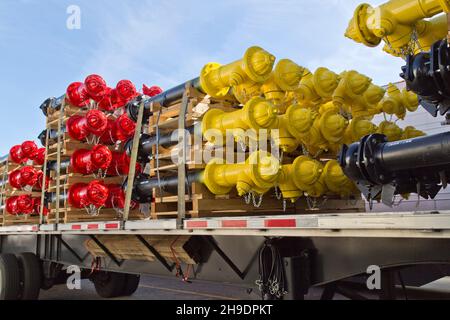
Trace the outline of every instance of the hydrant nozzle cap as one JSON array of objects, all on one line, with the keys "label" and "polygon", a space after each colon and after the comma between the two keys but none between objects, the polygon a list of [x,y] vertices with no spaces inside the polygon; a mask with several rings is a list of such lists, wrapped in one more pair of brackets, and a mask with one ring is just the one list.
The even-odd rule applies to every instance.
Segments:
[{"label": "hydrant nozzle cap", "polygon": [[350,21],[345,34],[346,37],[370,47],[376,47],[380,43],[382,39],[374,35],[367,27],[366,23],[369,11],[373,8],[369,4],[361,4],[355,9],[353,17]]},{"label": "hydrant nozzle cap", "polygon": [[250,79],[256,82],[264,82],[269,78],[273,68],[276,59],[273,55],[261,48],[256,46],[248,48],[245,54],[243,61],[245,70]]},{"label": "hydrant nozzle cap", "polygon": [[278,62],[275,68],[274,73],[274,77],[275,81],[280,88],[284,91],[293,91],[298,88],[303,75],[304,69],[300,66],[291,60],[287,59],[283,59]]}]

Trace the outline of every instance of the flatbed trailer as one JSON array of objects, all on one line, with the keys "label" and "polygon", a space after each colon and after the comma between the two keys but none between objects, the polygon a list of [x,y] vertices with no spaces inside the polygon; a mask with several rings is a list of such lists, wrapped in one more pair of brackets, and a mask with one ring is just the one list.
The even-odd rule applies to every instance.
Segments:
[{"label": "flatbed trailer", "polygon": [[[43,263],[48,287],[66,280],[60,271],[71,264],[86,270],[92,270],[94,261],[84,245],[84,240],[93,239],[105,252],[106,257],[102,259],[101,270],[115,273],[173,275],[181,271],[157,253],[155,262],[123,260],[116,257],[98,240],[98,236],[136,236],[141,242],[146,235],[165,236],[191,236],[202,241],[197,242],[210,252],[193,268],[192,279],[244,284],[254,290],[258,290],[256,283],[259,277],[258,266],[258,252],[267,241],[274,241],[283,253],[289,289],[285,299],[301,299],[312,286],[325,286],[324,298],[331,298],[330,291],[342,280],[352,278],[360,282],[369,276],[367,272],[369,266],[378,266],[382,271],[383,286],[380,291],[383,297],[392,298],[393,289],[400,281],[403,285],[420,286],[450,274],[450,211],[428,211],[424,212],[403,212],[316,214],[250,217],[184,219],[181,226],[178,219],[138,221],[116,221],[12,226],[0,227],[0,253],[34,252]],[[153,247],[146,242],[149,251],[156,253]],[[400,271],[402,276],[396,279]]]}]

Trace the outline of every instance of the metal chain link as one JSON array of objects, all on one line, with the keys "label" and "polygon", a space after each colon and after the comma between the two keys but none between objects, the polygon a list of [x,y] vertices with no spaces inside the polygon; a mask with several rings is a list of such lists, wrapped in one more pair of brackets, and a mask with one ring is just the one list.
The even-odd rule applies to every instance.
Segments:
[{"label": "metal chain link", "polygon": [[282,193],[278,186],[275,186],[274,188],[274,192],[277,200],[281,200],[282,198]]},{"label": "metal chain link", "polygon": [[251,203],[251,194],[249,193],[245,195],[244,194],[243,198],[245,202],[247,205]]},{"label": "metal chain link", "polygon": [[93,205],[88,205],[90,206],[86,206],[85,209],[88,215],[94,217],[95,217],[99,216],[101,208],[98,208]]},{"label": "metal chain link", "polygon": [[255,208],[260,208],[262,204],[263,200],[263,195],[259,195],[259,198],[257,203],[256,200],[256,194],[252,192],[252,194],[251,192],[253,204]]},{"label": "metal chain link", "polygon": [[384,41],[392,53],[399,54],[403,58],[405,58],[410,54],[414,54],[416,48],[422,52],[422,48],[418,40],[418,36],[416,28],[414,27],[412,31],[410,40],[407,45],[406,47],[403,47],[398,50],[394,48],[388,39],[387,36],[383,38]]}]

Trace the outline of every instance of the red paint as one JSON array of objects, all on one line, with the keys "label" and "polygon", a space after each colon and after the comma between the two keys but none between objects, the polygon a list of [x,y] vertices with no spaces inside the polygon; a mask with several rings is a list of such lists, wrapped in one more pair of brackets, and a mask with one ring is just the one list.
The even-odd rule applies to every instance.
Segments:
[{"label": "red paint", "polygon": [[266,228],[292,228],[296,227],[296,220],[294,219],[272,219],[270,220],[265,220],[265,224],[264,222]]},{"label": "red paint", "polygon": [[187,228],[207,228],[208,224],[207,221],[188,221],[187,224]]},{"label": "red paint", "polygon": [[246,220],[223,220],[221,224],[223,228],[247,228],[247,224],[248,225]]}]

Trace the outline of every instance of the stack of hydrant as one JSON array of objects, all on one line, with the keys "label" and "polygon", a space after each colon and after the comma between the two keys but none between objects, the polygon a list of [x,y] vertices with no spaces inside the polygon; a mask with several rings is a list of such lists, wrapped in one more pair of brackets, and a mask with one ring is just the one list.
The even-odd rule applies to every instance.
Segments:
[{"label": "stack of hydrant", "polygon": [[[399,128],[397,121],[405,118],[407,112],[415,112],[419,106],[417,96],[405,90],[401,91],[392,83],[385,89],[372,83],[370,78],[352,70],[337,73],[322,67],[312,72],[288,59],[283,59],[277,62],[274,56],[262,48],[255,46],[247,50],[243,58],[230,64],[209,63],[203,67],[200,77],[187,82],[199,91],[217,100],[231,101],[236,107],[234,111],[225,111],[220,108],[212,108],[203,115],[200,124],[203,139],[218,147],[223,147],[230,135],[234,138],[235,148],[241,147],[249,152],[247,160],[242,163],[224,163],[223,159],[214,159],[208,162],[204,170],[190,173],[186,180],[201,182],[215,195],[225,195],[235,188],[239,196],[246,198],[250,196],[261,196],[272,190],[286,201],[296,202],[300,197],[317,200],[331,195],[349,199],[360,194],[352,181],[345,176],[338,162],[334,159],[343,144],[358,141],[361,137],[377,132],[387,135],[391,141],[417,137],[425,134],[413,127]],[[165,188],[170,192],[179,182],[176,176],[162,179],[142,175],[133,183],[133,196],[136,201],[142,203],[151,201],[150,190],[154,188]],[[150,114],[150,104],[155,103],[168,106],[175,97],[180,97],[185,83],[166,93],[128,106],[128,113],[135,121],[139,108],[144,108],[146,114]],[[140,141],[139,158],[146,162],[152,155],[151,145],[168,143],[166,136],[154,137],[143,134]],[[385,114],[386,119],[377,126],[371,120],[378,114]],[[258,147],[269,146],[264,150]]]},{"label": "stack of hydrant", "polygon": [[[246,199],[267,194],[271,189],[283,201],[295,202],[302,197],[316,200],[332,196],[348,199],[361,195],[353,182],[345,175],[335,158],[342,145],[354,142],[369,134],[377,132],[384,134],[392,141],[425,135],[412,127],[400,128],[396,122],[418,108],[417,96],[390,84],[386,89],[374,84],[370,78],[353,70],[336,73],[324,67],[311,71],[288,59],[279,60],[262,48],[253,46],[246,51],[243,58],[230,64],[207,63],[201,71],[199,77],[189,81],[189,85],[211,99],[231,103],[235,109],[212,108],[205,112],[199,123],[203,141],[215,147],[223,147],[227,136],[233,136],[232,148],[242,148],[246,154],[245,162],[226,163],[223,158],[210,159],[203,170],[188,171],[186,177],[187,182],[200,182],[214,195],[227,195],[235,189],[238,195]],[[152,146],[177,144],[170,136],[152,136],[140,131],[135,181],[131,182],[124,180],[124,184],[107,184],[102,180],[107,176],[128,176],[139,111],[143,111],[145,121],[152,115],[151,106],[157,103],[163,108],[181,99],[187,87],[187,83],[163,92],[159,87],[144,87],[142,95],[129,80],[122,80],[113,88],[108,87],[102,77],[92,74],[83,82],[72,83],[63,97],[46,99],[41,108],[46,115],[65,109],[81,110],[67,119],[60,130],[47,129],[40,136],[41,142],[47,146],[68,138],[91,146],[71,152],[70,160],[56,161],[45,158],[45,150],[38,149],[40,163],[47,159],[45,172],[32,173],[37,185],[50,181],[49,172],[61,169],[92,178],[91,183],[74,183],[65,195],[45,194],[45,213],[54,201],[66,200],[71,208],[86,209],[87,214],[99,213],[102,208],[124,209],[127,187],[132,188],[132,208],[153,201],[153,189],[158,188],[176,194],[176,187],[179,183],[177,176],[151,177],[146,173],[147,165],[154,156]],[[10,183],[20,180],[16,187],[24,189],[31,187],[27,177],[31,175],[25,168],[19,173],[10,174]],[[26,214],[30,211],[9,204],[8,214]],[[376,114],[384,114],[386,120],[377,125],[372,121]],[[27,160],[27,153],[15,146],[11,151],[11,159],[15,153],[23,154]]]}]

